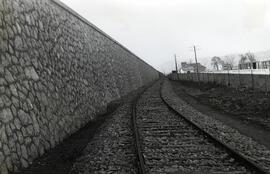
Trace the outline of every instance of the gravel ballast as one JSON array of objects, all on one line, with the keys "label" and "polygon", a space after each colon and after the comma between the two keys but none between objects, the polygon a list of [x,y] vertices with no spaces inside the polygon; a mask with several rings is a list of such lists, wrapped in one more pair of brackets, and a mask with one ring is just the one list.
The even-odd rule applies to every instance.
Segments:
[{"label": "gravel ballast", "polygon": [[238,162],[221,147],[216,145],[206,137],[204,133],[190,124],[176,113],[172,112],[162,100],[159,93],[160,85],[156,84],[144,93],[139,100],[137,104],[137,122],[141,140],[142,151],[145,161],[145,167],[148,173],[160,174],[167,173],[222,173],[246,174],[251,172],[244,166]]},{"label": "gravel ballast", "polygon": [[236,130],[206,115],[199,112],[178,97],[173,91],[171,85],[168,80],[165,80],[162,89],[162,95],[166,102],[170,104],[176,111],[203,129],[211,135],[215,137],[222,142],[228,145],[238,152],[246,157],[269,172],[270,172],[270,150],[264,146],[258,143],[252,139],[246,136],[241,134]]},{"label": "gravel ballast", "polygon": [[135,159],[136,160],[133,138],[131,127],[130,103],[127,103],[122,106],[114,113],[113,118],[109,120],[103,127],[100,133],[96,135],[93,139],[87,146],[83,153],[82,157],[78,159],[74,165],[70,174],[89,173],[107,173],[131,173],[129,174],[136,173]]}]

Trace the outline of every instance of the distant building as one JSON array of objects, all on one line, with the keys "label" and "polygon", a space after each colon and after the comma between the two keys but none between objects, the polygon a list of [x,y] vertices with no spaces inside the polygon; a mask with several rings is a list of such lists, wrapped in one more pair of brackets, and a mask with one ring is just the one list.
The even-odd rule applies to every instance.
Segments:
[{"label": "distant building", "polygon": [[[182,72],[188,73],[191,72],[195,72],[197,71],[197,67],[196,63],[194,63],[181,62],[181,68]],[[206,70],[206,67],[202,65],[199,63],[197,63],[198,65],[198,72],[202,72]]]},{"label": "distant building", "polygon": [[241,69],[269,69],[270,67],[270,60],[266,60],[264,61],[255,61],[251,63],[252,62],[240,63],[238,66],[238,68]]},{"label": "distant building", "polygon": [[233,65],[226,63],[222,66],[222,70],[232,70],[234,68]]}]

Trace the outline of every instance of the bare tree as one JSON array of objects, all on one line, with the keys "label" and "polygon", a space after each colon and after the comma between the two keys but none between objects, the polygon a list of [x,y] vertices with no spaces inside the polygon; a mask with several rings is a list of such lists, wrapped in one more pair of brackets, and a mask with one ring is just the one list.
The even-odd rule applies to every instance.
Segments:
[{"label": "bare tree", "polygon": [[253,53],[248,52],[248,53],[238,55],[240,56],[239,64],[241,64],[249,62],[255,62],[256,61],[255,56]]},{"label": "bare tree", "polygon": [[249,52],[245,54],[247,58],[249,61],[250,62],[255,62],[256,61],[254,53],[251,53]]},{"label": "bare tree", "polygon": [[220,57],[214,56],[213,58],[212,56],[211,63],[215,70],[216,68],[217,72],[219,70],[219,66],[222,66],[223,68],[224,62]]},{"label": "bare tree", "polygon": [[247,61],[247,57],[243,54],[238,55],[240,56],[239,64],[242,64],[246,62]]},{"label": "bare tree", "polygon": [[228,68],[228,69],[232,70],[234,65],[235,65],[235,56],[231,55],[226,55],[224,58],[224,63]]}]

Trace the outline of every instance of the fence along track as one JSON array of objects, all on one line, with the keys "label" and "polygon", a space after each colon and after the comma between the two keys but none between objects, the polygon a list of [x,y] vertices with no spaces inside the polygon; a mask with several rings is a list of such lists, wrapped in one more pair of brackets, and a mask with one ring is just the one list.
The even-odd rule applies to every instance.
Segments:
[{"label": "fence along track", "polygon": [[[175,110],[166,102],[162,96],[161,91],[161,85],[159,91],[159,96],[164,104],[169,108],[169,110],[183,119],[190,125],[194,128],[198,130],[209,140],[214,144],[225,151],[238,162],[242,165],[254,172],[266,174],[267,172],[251,161],[247,159],[242,155],[238,153],[228,146],[210,135],[205,131],[191,121],[184,117]],[[138,162],[138,170],[140,174],[143,174],[148,173],[146,164],[145,163],[143,148],[142,142],[140,136],[137,120],[137,105],[139,98],[146,92],[144,91],[133,101],[132,110],[132,116],[133,130],[134,130],[136,150]]]}]

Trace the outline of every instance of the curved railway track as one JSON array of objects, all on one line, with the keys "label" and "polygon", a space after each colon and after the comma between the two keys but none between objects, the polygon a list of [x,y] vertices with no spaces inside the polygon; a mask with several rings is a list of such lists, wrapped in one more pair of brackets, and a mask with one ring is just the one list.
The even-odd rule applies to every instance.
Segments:
[{"label": "curved railway track", "polygon": [[154,85],[145,91],[133,101],[132,108],[132,120],[135,139],[135,143],[138,162],[138,170],[140,174],[153,173],[232,173],[236,174],[245,173],[268,173],[257,165],[230,147],[209,134],[191,121],[181,115],[170,106],[162,97],[160,88],[161,86],[160,81]]}]

